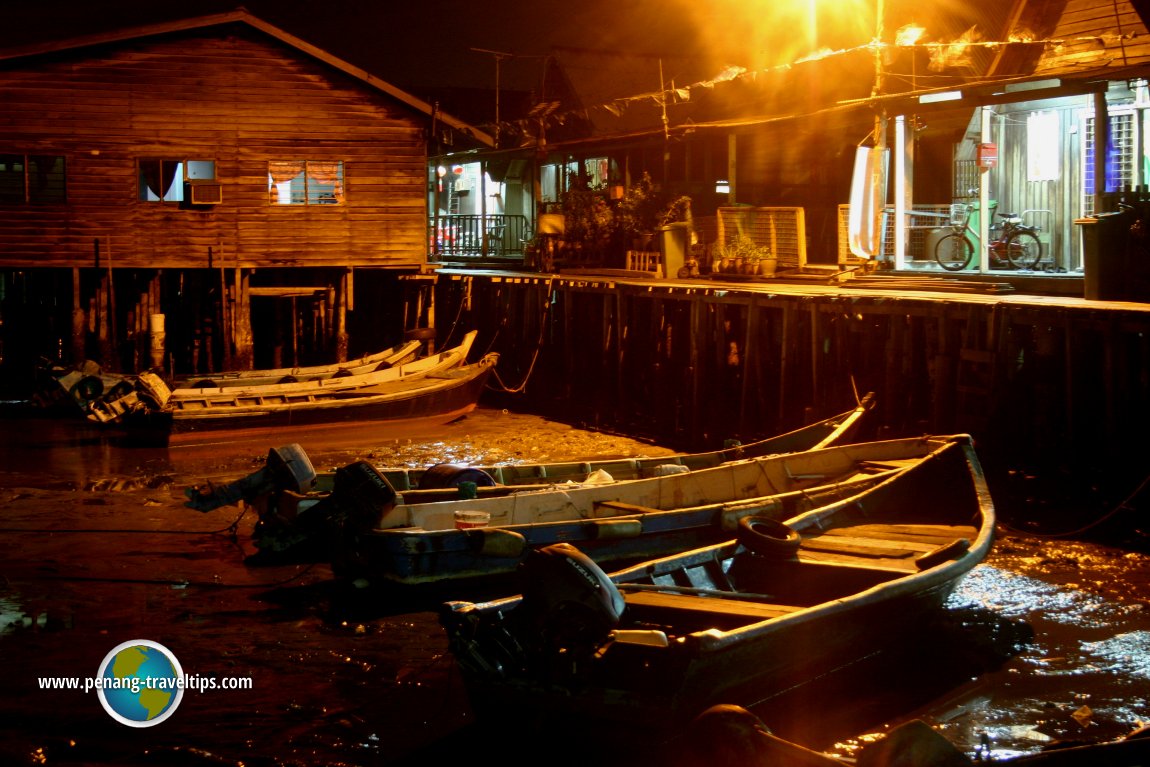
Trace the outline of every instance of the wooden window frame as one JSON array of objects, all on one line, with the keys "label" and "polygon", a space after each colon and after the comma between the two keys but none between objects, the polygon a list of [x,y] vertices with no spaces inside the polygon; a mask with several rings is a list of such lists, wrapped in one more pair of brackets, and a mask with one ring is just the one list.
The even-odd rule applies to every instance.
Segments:
[{"label": "wooden window frame", "polygon": [[[268,201],[271,206],[319,208],[340,207],[346,204],[346,163],[342,160],[313,160],[271,160],[268,164]],[[299,170],[288,175],[295,167]],[[284,184],[290,185],[285,189]]]},{"label": "wooden window frame", "polygon": [[[188,187],[192,182],[211,183],[218,179],[217,161],[213,159],[193,158],[173,159],[169,157],[144,157],[138,159],[136,164],[137,192],[136,198],[138,202],[149,205],[162,204],[188,205],[190,197]],[[210,164],[211,176],[190,175],[189,168],[192,163]],[[171,178],[162,195],[154,188],[153,184],[163,185],[166,170],[173,165],[177,167],[171,171]],[[156,163],[155,170],[144,167]]]},{"label": "wooden window frame", "polygon": [[[68,202],[67,187],[67,159],[65,155],[23,153],[19,152],[0,152],[0,174],[6,177],[0,185],[0,205],[41,205],[64,204]],[[39,175],[43,180],[39,183],[34,183],[32,167],[41,168],[44,157],[50,159],[52,170]],[[9,164],[20,164],[19,168],[7,170]],[[4,194],[7,186],[11,187],[12,194]],[[60,171],[55,171],[56,165],[60,165]],[[58,183],[51,183],[53,179],[58,179]],[[17,175],[20,180],[15,182]]]}]

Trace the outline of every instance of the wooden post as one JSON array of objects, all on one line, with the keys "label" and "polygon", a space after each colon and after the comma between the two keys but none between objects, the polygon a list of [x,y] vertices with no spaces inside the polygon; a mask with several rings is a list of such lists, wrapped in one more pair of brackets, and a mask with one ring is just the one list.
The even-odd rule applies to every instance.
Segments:
[{"label": "wooden post", "polygon": [[108,284],[106,275],[101,275],[96,295],[97,317],[97,334],[100,362],[101,366],[108,370],[117,370],[115,363],[114,346],[109,336],[110,330],[108,319]]},{"label": "wooden post", "polygon": [[300,365],[299,354],[299,330],[297,297],[293,295],[289,299],[291,330],[291,365],[295,367]]},{"label": "wooden post", "polygon": [[245,322],[242,316],[241,302],[242,300],[240,295],[242,279],[242,273],[237,261],[233,267],[233,276],[232,287],[229,293],[231,328],[228,336],[231,346],[233,369],[241,369],[245,367],[240,361],[240,340],[242,333],[242,328]]},{"label": "wooden post", "polygon": [[788,373],[788,352],[790,345],[790,334],[793,321],[792,316],[795,309],[789,300],[784,306],[783,311],[779,368],[778,399],[778,412],[777,417],[780,423],[784,419],[786,399],[786,381]]},{"label": "wooden post", "polygon": [[746,308],[746,313],[742,353],[741,358],[742,376],[740,396],[739,421],[742,429],[747,429],[746,425],[748,418],[748,399],[755,395],[751,392],[753,364],[757,364],[752,360],[755,353],[753,349],[754,327],[757,320],[757,303],[752,296]]},{"label": "wooden post", "polygon": [[1094,117],[1093,144],[1094,213],[1109,212],[1108,198],[1106,195],[1107,179],[1106,169],[1109,140],[1109,121],[1107,101],[1105,92],[1100,92],[1093,95]]},{"label": "wooden post", "polygon": [[250,280],[252,270],[244,269],[237,269],[236,300],[234,315],[236,346],[235,362],[237,369],[254,369],[254,341],[251,321]]},{"label": "wooden post", "polygon": [[80,364],[86,357],[86,314],[82,304],[81,273],[79,267],[73,267],[72,272],[72,347],[71,351],[73,364]]},{"label": "wooden post", "polygon": [[819,327],[819,309],[816,301],[811,301],[808,305],[810,317],[810,353],[811,357],[810,364],[811,370],[810,389],[813,401],[817,401],[821,393],[819,375],[819,360],[821,349]]},{"label": "wooden post", "polygon": [[222,348],[222,370],[235,370],[232,351],[232,322],[230,316],[231,304],[227,282],[226,269],[221,266],[218,271],[219,281],[219,304],[220,330],[219,335]]},{"label": "wooden post", "polygon": [[336,296],[334,340],[335,344],[335,358],[337,362],[345,362],[348,358],[347,313],[350,301],[350,291],[352,283],[352,270],[349,268],[344,270],[339,281],[339,288]]},{"label": "wooden post", "polygon": [[688,362],[689,390],[688,394],[690,406],[689,415],[688,436],[692,442],[696,442],[700,439],[701,413],[701,402],[700,395],[701,389],[699,377],[700,367],[700,352],[699,341],[704,331],[703,326],[703,302],[697,293],[693,289],[690,307],[689,345]]}]

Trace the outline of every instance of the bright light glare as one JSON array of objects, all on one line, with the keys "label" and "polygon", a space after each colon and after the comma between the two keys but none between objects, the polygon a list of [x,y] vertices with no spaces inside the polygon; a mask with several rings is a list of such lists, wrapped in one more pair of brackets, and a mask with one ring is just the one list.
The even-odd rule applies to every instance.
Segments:
[{"label": "bright light glare", "polygon": [[922,38],[926,31],[925,28],[912,23],[904,26],[899,29],[896,34],[896,45],[901,46],[913,46]]},{"label": "bright light glare", "polygon": [[821,1],[767,3],[742,0],[711,0],[705,3],[694,0],[680,0],[675,5],[692,18],[691,25],[696,31],[699,43],[711,60],[716,72],[733,63],[755,71],[790,64],[819,48],[842,49],[860,45],[875,36],[875,0],[842,0],[832,3]]}]

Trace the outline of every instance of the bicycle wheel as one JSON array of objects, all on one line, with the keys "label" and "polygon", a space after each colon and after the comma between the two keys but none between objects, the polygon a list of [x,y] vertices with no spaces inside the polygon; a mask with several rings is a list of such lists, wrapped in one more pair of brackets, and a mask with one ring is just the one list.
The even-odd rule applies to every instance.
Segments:
[{"label": "bicycle wheel", "polygon": [[1042,257],[1042,245],[1035,233],[1028,231],[1020,231],[1011,235],[1006,244],[1006,253],[1009,260],[1016,269],[1032,269],[1038,264]]},{"label": "bicycle wheel", "polygon": [[949,271],[958,271],[966,267],[969,263],[974,251],[973,244],[965,236],[955,233],[951,233],[938,240],[935,247],[934,257],[940,266]]}]

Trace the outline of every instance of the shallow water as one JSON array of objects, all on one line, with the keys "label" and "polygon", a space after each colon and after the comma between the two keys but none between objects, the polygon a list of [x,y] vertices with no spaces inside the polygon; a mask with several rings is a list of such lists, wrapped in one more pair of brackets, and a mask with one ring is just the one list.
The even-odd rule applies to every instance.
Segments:
[{"label": "shallow water", "polygon": [[[431,604],[364,603],[334,586],[326,564],[247,569],[251,516],[232,506],[202,515],[182,506],[184,488],[210,478],[232,479],[260,467],[269,446],[215,447],[200,452],[132,451],[41,421],[6,430],[0,441],[0,544],[4,552],[0,575],[0,764],[320,765],[436,764],[461,761],[568,764],[613,761],[588,743],[538,744],[512,722],[495,734],[476,726]],[[777,733],[813,748],[847,756],[890,726],[915,717],[931,723],[968,754],[986,748],[996,756],[1033,751],[1055,740],[1113,738],[1150,717],[1150,556],[1093,543],[1002,534],[991,557],[966,578],[952,598],[950,621],[804,688],[768,696],[755,711]],[[655,455],[666,450],[498,410],[481,410],[454,425],[358,444],[306,444],[316,468],[331,468],[362,457],[382,464],[420,466],[443,460],[510,461],[562,460],[585,455]],[[94,692],[41,689],[39,677],[92,677],[113,646],[141,637],[162,643],[177,656],[185,672],[216,680],[251,679],[252,689],[188,692],[173,717],[150,729],[127,728],[108,718]],[[650,755],[653,764],[667,755],[653,744],[633,744]]]}]

